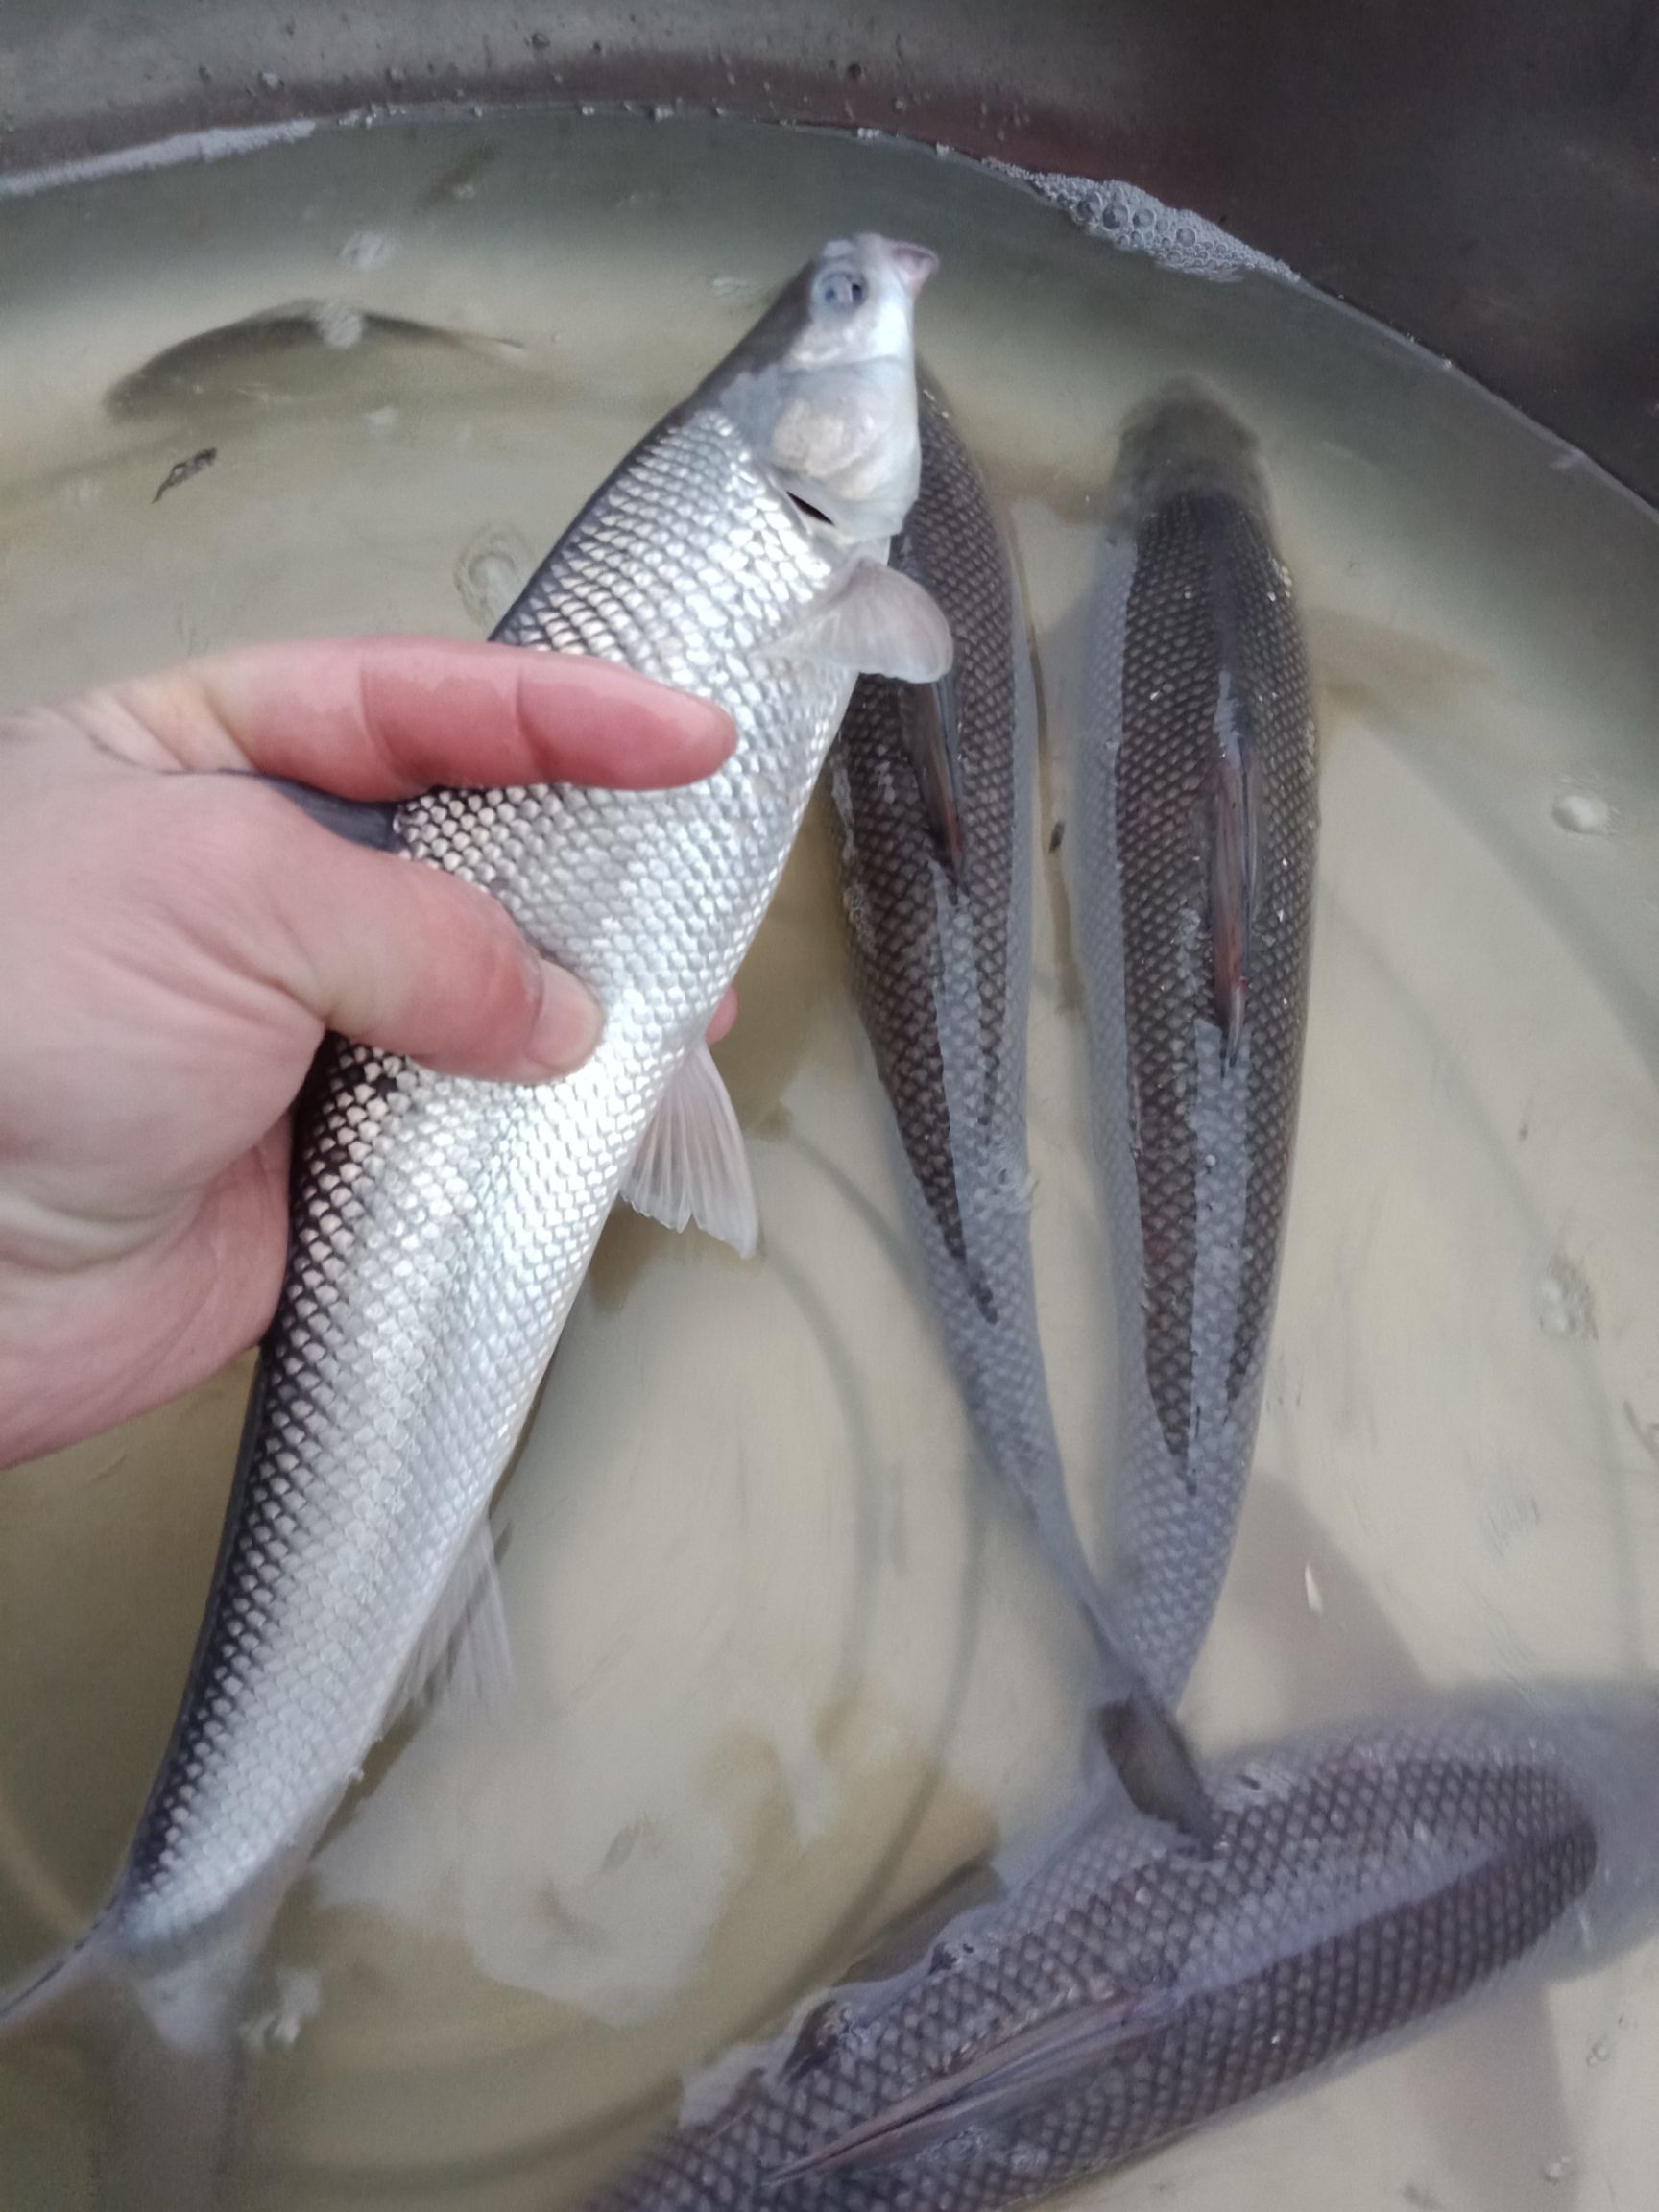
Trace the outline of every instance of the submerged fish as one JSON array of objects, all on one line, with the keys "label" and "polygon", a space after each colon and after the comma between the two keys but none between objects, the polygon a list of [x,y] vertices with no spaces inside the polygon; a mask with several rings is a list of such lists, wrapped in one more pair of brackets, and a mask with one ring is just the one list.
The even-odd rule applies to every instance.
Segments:
[{"label": "submerged fish", "polygon": [[988,1459],[1029,1506],[1040,1539],[1093,1631],[1101,1662],[1106,1741],[1137,1804],[1201,1831],[1208,1826],[1202,1792],[1184,1747],[1131,1662],[1078,1538],[1068,1499],[1037,1324],[1025,1110],[1035,709],[1022,623],[999,534],[983,484],[942,407],[924,393],[921,411],[922,485],[892,561],[929,591],[948,617],[957,647],[950,675],[927,689],[867,677],[858,685],[831,757],[830,786],[842,824],[842,875],[860,1009],[902,1142],[907,1207],[922,1248],[953,1371]]},{"label": "submerged fish", "polygon": [[685,2117],[589,2212],[730,2212],[831,2204],[856,2212],[1001,2212],[1107,2168],[1432,2014],[1527,1953],[1559,1924],[1562,1964],[1625,1937],[1633,1911],[1649,1909],[1656,1727],[1651,1695],[1639,1716],[1623,1707],[1554,1725],[1513,1705],[1334,1731],[1215,1767],[1208,1775],[1219,1838],[1209,1853],[1120,1806],[1077,1817],[997,1895],[930,1931],[919,1962],[877,1980],[859,1973],[813,2004],[776,2043],[733,2054],[688,2092]]},{"label": "submerged fish", "polygon": [[507,360],[520,349],[510,344],[357,307],[341,299],[299,301],[261,311],[180,341],[159,351],[117,381],[105,395],[105,407],[118,421],[138,421],[193,412],[204,404],[218,406],[292,397],[304,387],[307,373],[325,368],[338,372],[342,352],[375,358],[394,349],[439,349]]},{"label": "submerged fish", "polygon": [[[488,1504],[617,1194],[681,1226],[691,1215],[745,1249],[755,1244],[754,1202],[735,1120],[702,1038],[768,903],[859,669],[932,681],[950,664],[950,633],[924,591],[884,565],[919,480],[911,311],[935,260],[926,250],[865,235],[830,244],[723,364],[626,458],[565,533],[495,633],[509,644],[607,657],[720,702],[738,725],[735,756],[704,784],[666,793],[557,787],[432,791],[396,809],[394,847],[492,890],[536,944],[582,975],[608,1011],[602,1044],[575,1075],[536,1089],[459,1079],[337,1039],[321,1053],[298,1139],[289,1273],[260,1358],[215,1585],[174,1739],[110,1903],[79,1949],[32,1991],[36,2005],[86,1979],[115,1979],[133,1993],[152,2032],[132,2080],[159,2127],[171,2056],[198,2059],[196,2108],[269,1918],[422,1658],[489,1584]],[[156,2201],[182,2207],[183,2181],[137,2159]]]},{"label": "submerged fish", "polygon": [[1263,482],[1251,437],[1200,390],[1181,385],[1147,407],[1127,428],[1114,484],[1073,837],[1067,842],[1079,917],[1099,1137],[1109,1193],[1121,1352],[1109,1591],[1154,1692],[1178,1699],[1218,1599],[1253,1455],[1276,1291],[1296,1120],[1308,988],[1316,830],[1316,755],[1310,686],[1287,573],[1274,546]]}]

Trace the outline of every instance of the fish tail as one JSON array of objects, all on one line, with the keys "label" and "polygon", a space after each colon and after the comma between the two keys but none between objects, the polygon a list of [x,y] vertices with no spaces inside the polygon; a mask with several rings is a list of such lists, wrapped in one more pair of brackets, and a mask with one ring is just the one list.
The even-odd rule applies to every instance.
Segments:
[{"label": "fish tail", "polygon": [[1076,1603],[1093,1639],[1101,1677],[1098,1720],[1100,1737],[1108,1756],[1137,1811],[1180,1829],[1208,1849],[1216,1837],[1215,1818],[1195,1761],[1170,1710],[1151,1687],[1084,1551],[1067,1496],[1057,1451],[1032,1452],[1018,1463],[1014,1477],[1030,1509],[1041,1545]]},{"label": "fish tail", "polygon": [[225,2170],[233,2131],[237,2080],[235,2020],[242,1977],[182,1970],[155,1976],[134,1970],[120,1944],[111,1911],[41,1970],[0,1996],[0,2044],[64,2041],[83,2046],[108,2088],[102,2103],[110,2115],[110,2131],[101,2152],[101,2200],[127,2212],[216,2212],[225,2200]]},{"label": "fish tail", "polygon": [[1101,1736],[1110,1760],[1137,1810],[1180,1829],[1207,1849],[1214,1847],[1219,1833],[1216,1814],[1186,1738],[1173,1714],[1138,1679],[1124,1696],[1102,1703],[1098,1718]]},{"label": "fish tail", "polygon": [[94,1922],[84,1935],[38,1970],[20,1979],[0,1995],[0,2043],[9,2042],[26,2032],[42,2029],[79,2030],[102,2014],[117,1976],[111,1930],[107,1915]]},{"label": "fish tail", "polygon": [[202,2036],[180,2041],[164,2032],[135,2003],[122,2026],[113,2054],[111,2079],[114,2129],[105,2158],[108,2201],[127,2212],[216,2212],[228,2201],[227,2170],[234,2133],[238,2080],[237,2051],[232,2014],[227,2007]]}]

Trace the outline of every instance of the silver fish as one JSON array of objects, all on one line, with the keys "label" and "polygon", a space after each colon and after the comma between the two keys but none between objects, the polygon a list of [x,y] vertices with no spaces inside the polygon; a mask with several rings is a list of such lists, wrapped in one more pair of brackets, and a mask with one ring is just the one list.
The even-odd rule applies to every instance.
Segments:
[{"label": "silver fish", "polygon": [[1275,550],[1262,477],[1250,436],[1203,392],[1182,385],[1156,400],[1128,426],[1116,473],[1070,857],[1094,1066],[1095,1109],[1110,1201],[1121,1354],[1109,1591],[1154,1693],[1178,1700],[1219,1596],[1255,1446],[1295,1132],[1309,978],[1317,806],[1312,698],[1288,574]]},{"label": "silver fish", "polygon": [[[425,1629],[489,1568],[487,1508],[617,1194],[679,1225],[693,1215],[744,1249],[755,1243],[754,1201],[735,1121],[702,1036],[764,913],[859,669],[934,680],[950,665],[950,633],[925,593],[884,565],[919,481],[911,312],[933,254],[868,234],[829,244],[729,358],[630,454],[571,525],[495,633],[509,644],[606,657],[720,702],[738,725],[737,752],[713,778],[685,791],[622,793],[566,786],[426,793],[397,809],[395,847],[493,892],[535,943],[578,973],[607,1009],[604,1041],[578,1073],[539,1089],[463,1080],[336,1039],[321,1054],[297,1149],[290,1267],[260,1361],[216,1580],[178,1728],[110,1904],[58,1982],[99,1973],[123,1981],[171,2052],[223,2052],[228,2015],[272,1912],[397,1702]],[[177,2178],[156,2197],[183,2202]]]},{"label": "silver fish", "polygon": [[776,2042],[733,2053],[688,2090],[683,2121],[590,2206],[590,2212],[758,2212],[758,2207],[836,2207],[838,2212],[1003,2212],[1108,2168],[1435,2013],[1557,1933],[1551,1962],[1566,1969],[1628,1938],[1636,1917],[1650,1917],[1655,1720],[1651,1695],[1639,1716],[1623,1703],[1556,1724],[1515,1703],[1333,1731],[1209,1769],[1219,1846],[1209,1853],[1119,1804],[1076,1816],[1004,1881],[981,1868],[981,1900],[907,1931],[908,1963],[882,1957],[804,2008]]},{"label": "silver fish", "polygon": [[859,682],[831,757],[830,784],[840,818],[842,878],[860,1010],[900,1138],[905,1196],[957,1382],[988,1460],[1026,1503],[1043,1546],[1093,1632],[1100,1661],[1104,1739],[1136,1804],[1206,1834],[1209,1816],[1190,1756],[1135,1667],[1081,1545],[1067,1496],[1039,1334],[1029,1223],[1030,1189],[1025,1110],[1035,701],[1021,614],[990,499],[942,404],[924,390],[921,408],[922,487],[891,558],[941,606],[957,644],[950,675],[927,690],[868,676]]}]

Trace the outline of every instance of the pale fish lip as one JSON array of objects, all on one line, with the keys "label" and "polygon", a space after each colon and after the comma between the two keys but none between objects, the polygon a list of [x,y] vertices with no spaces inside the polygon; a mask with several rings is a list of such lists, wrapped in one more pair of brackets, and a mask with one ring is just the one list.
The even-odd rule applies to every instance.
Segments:
[{"label": "pale fish lip", "polygon": [[893,241],[889,248],[896,271],[909,297],[914,300],[939,266],[939,257],[933,251],[916,243]]}]

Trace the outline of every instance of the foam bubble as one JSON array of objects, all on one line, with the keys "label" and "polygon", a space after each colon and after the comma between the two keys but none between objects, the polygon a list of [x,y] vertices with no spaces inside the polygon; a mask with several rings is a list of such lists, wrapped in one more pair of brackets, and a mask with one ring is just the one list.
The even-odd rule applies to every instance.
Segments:
[{"label": "foam bubble", "polygon": [[1611,811],[1606,801],[1598,794],[1581,790],[1567,790],[1557,796],[1551,809],[1553,818],[1559,827],[1579,835],[1606,836],[1611,830]]},{"label": "foam bubble", "polygon": [[340,260],[349,266],[359,270],[370,271],[380,269],[390,262],[396,251],[396,241],[385,232],[363,228],[351,234],[340,250]]},{"label": "foam bubble", "polygon": [[1253,271],[1297,282],[1294,274],[1285,263],[1249,247],[1194,212],[1170,208],[1142,188],[1121,180],[1101,180],[1053,172],[1035,172],[994,158],[983,165],[1026,185],[1062,209],[1091,234],[1129,252],[1142,252],[1174,272],[1227,281]]}]

